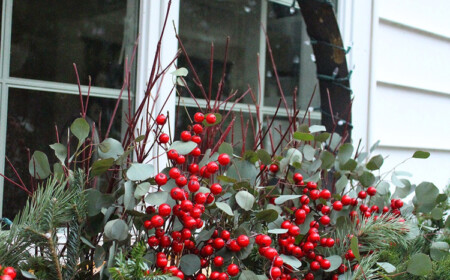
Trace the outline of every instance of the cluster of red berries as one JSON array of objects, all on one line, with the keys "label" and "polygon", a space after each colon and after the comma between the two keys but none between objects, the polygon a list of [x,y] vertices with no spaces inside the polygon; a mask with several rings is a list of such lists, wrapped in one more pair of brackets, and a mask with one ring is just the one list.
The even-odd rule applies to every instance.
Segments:
[{"label": "cluster of red berries", "polygon": [[[181,155],[175,150],[168,150],[166,155],[172,167],[154,177],[159,192],[172,179],[171,190],[166,190],[175,203],[171,205],[167,203],[148,206],[146,212],[152,217],[144,222],[144,226],[148,231],[148,246],[157,253],[154,267],[184,280],[185,275],[177,266],[177,261],[183,254],[194,254],[200,258],[201,268],[193,275],[186,276],[187,279],[204,280],[208,278],[214,280],[226,280],[241,273],[239,265],[225,260],[219,251],[227,250],[231,252],[238,252],[250,245],[253,237],[243,235],[233,236],[227,229],[215,230],[209,239],[196,242],[193,232],[204,227],[207,207],[213,204],[217,198],[223,194],[223,185],[214,182],[214,176],[220,174],[231,161],[229,154],[220,154],[215,160],[211,160],[202,166],[199,165],[199,157],[203,152],[197,147],[186,155]],[[280,226],[286,233],[277,234],[274,243],[271,236],[264,234],[256,234],[255,239],[259,254],[272,264],[266,276],[271,279],[290,280],[298,280],[290,275],[294,269],[282,260],[281,254],[294,257],[301,261],[309,263],[309,270],[302,279],[314,280],[316,271],[329,269],[332,265],[327,258],[319,253],[318,247],[331,248],[338,242],[318,229],[329,227],[331,221],[330,216],[333,211],[350,210],[350,218],[360,220],[381,213],[391,212],[399,215],[403,202],[399,200],[391,200],[391,211],[387,206],[380,210],[376,205],[369,207],[370,198],[378,193],[375,187],[369,187],[360,191],[355,199],[345,194],[337,200],[328,189],[319,189],[318,184],[312,181],[304,182],[302,174],[296,172],[293,176],[293,191],[300,194],[299,207],[291,207],[289,212],[283,212],[284,220]],[[182,142],[191,141],[199,145],[207,127],[216,123],[217,119],[215,114],[210,113],[206,116],[198,111],[193,118],[195,123],[179,135]],[[263,176],[274,177],[280,170],[278,163],[273,163],[268,166],[260,165]],[[314,212],[314,220],[309,223],[309,231],[300,233],[300,225],[304,224],[310,212]],[[332,277],[336,279],[349,269],[343,263]],[[158,140],[162,146],[170,141],[168,134],[160,133]],[[166,123],[166,117],[160,114],[156,119],[156,123],[161,126]],[[344,257],[350,262],[354,259],[354,253],[349,249]],[[180,220],[182,227],[178,230],[172,229],[175,219]],[[272,196],[269,201],[274,205],[276,197]],[[206,270],[210,275],[204,275]]]},{"label": "cluster of red berries", "polygon": [[11,280],[16,278],[17,274],[17,273],[13,267],[8,267],[2,268],[1,264],[0,266],[0,280]]}]

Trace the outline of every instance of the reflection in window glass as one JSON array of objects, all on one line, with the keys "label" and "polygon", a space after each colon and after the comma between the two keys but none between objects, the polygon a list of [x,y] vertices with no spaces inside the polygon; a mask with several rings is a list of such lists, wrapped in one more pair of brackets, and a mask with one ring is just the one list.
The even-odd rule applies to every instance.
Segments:
[{"label": "reflection in window glass", "polygon": [[48,0],[28,1],[14,1],[12,19],[11,58],[10,75],[15,77],[72,83],[76,82],[72,62],[76,63],[79,71],[82,84],[88,84],[88,75],[91,75],[93,85],[99,87],[120,88],[122,84],[123,68],[123,62],[126,55],[130,56],[133,43],[136,38],[137,10],[138,0],[121,1],[117,0],[110,0],[54,1]]},{"label": "reflection in window glass", "polygon": [[[261,1],[241,1],[235,0],[231,1],[209,0],[182,0],[180,4],[180,12],[179,31],[182,41],[205,89],[209,87],[210,59],[211,45],[213,41],[215,58],[214,62],[213,89],[213,99],[217,90],[217,86],[222,77],[226,40],[227,36],[230,36],[230,42],[226,70],[224,96],[229,95],[231,91],[238,90],[241,94],[246,90],[249,84],[253,89],[257,89],[257,55],[259,48]],[[192,72],[188,77],[190,87],[197,98],[204,98],[192,81]],[[187,68],[186,57],[180,57],[178,64]],[[251,103],[251,99],[248,95],[243,101]],[[184,96],[191,97],[187,92],[181,91]]]},{"label": "reflection in window glass", "polygon": [[[48,146],[56,142],[55,124],[58,128],[60,141],[66,142],[67,129],[73,121],[80,116],[79,97],[75,95],[33,91],[18,89],[10,89],[8,101],[8,114],[6,144],[6,155],[13,164],[26,184],[29,182],[28,161],[28,148],[31,154],[36,150],[44,152],[49,158],[51,165],[56,161],[53,150]],[[87,115],[88,122],[96,122],[96,130],[102,135],[105,133],[116,102],[116,99],[109,99],[90,97]],[[26,194],[17,187],[4,180],[4,189],[3,215],[11,219],[23,207],[26,200]],[[121,133],[121,114],[122,100],[110,136],[116,139],[120,139]],[[19,182],[7,163],[5,169],[6,176]],[[99,126],[97,122],[100,115],[102,122]]]},{"label": "reflection in window glass", "polygon": [[[307,35],[304,22],[300,11],[296,9],[292,9],[288,6],[278,4],[269,1],[267,15],[267,33],[270,39],[271,46],[280,81],[280,83],[287,100],[292,102],[294,93],[297,87],[297,104],[302,109],[306,109],[317,82],[316,75],[316,67],[312,57],[313,52]],[[268,50],[267,50],[266,60],[265,83],[265,96],[264,102],[266,106],[273,106],[278,103],[280,95]],[[317,91],[310,106],[320,106],[320,96]]]}]

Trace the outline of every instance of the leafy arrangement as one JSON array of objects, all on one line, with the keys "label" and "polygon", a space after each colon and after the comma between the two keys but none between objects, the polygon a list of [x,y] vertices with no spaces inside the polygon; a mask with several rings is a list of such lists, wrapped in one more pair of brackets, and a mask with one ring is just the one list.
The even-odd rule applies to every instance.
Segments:
[{"label": "leafy arrangement", "polygon": [[[232,278],[243,280],[268,279],[398,279],[427,276],[448,279],[449,241],[448,196],[431,183],[410,184],[406,173],[395,170],[385,173],[379,171],[385,159],[380,155],[368,154],[348,143],[346,135],[328,132],[320,125],[308,125],[306,114],[301,118],[299,108],[289,108],[282,91],[277,110],[285,103],[289,124],[282,130],[273,126],[276,115],[264,125],[259,117],[252,121],[246,121],[241,114],[223,110],[228,102],[233,106],[248,93],[255,102],[256,115],[260,114],[258,99],[250,88],[233,102],[223,92],[224,74],[213,99],[211,89],[203,86],[180,40],[181,54],[185,55],[195,84],[205,97],[206,109],[200,106],[184,130],[171,137],[169,126],[172,117],[155,107],[155,101],[180,91],[192,92],[187,83],[189,78],[187,69],[181,68],[174,72],[175,84],[171,93],[160,93],[157,86],[169,67],[161,68],[158,61],[159,45],[145,97],[133,112],[129,106],[126,120],[127,128],[122,141],[108,137],[112,122],[104,134],[85,120],[89,96],[80,92],[81,116],[71,124],[67,143],[58,142],[51,145],[58,161],[51,167],[46,155],[38,151],[34,152],[29,164],[30,175],[35,179],[32,185],[17,185],[31,195],[28,204],[13,222],[8,231],[0,232],[0,263],[19,268],[23,277],[30,279],[172,279],[225,280]],[[241,135],[253,134],[253,139],[234,137],[235,123],[240,120]],[[411,158],[428,158],[428,152],[417,151]],[[125,79],[122,91],[128,88],[129,79]],[[415,195],[410,204],[406,199],[410,194]]]}]

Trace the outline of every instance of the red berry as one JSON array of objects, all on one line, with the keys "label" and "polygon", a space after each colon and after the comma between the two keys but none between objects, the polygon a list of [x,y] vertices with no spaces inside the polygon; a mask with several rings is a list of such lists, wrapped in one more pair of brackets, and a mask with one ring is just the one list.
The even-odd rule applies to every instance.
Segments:
[{"label": "red berry", "polygon": [[196,280],[207,280],[207,278],[203,273],[199,273],[196,277]]},{"label": "red berry", "polygon": [[214,239],[213,243],[213,247],[217,250],[218,250],[224,247],[225,245],[225,241],[221,238],[218,237]]},{"label": "red berry", "polygon": [[0,280],[12,280],[15,278],[10,277],[12,276],[6,275],[2,275],[1,277],[0,275]]},{"label": "red berry", "polygon": [[147,229],[151,229],[153,227],[150,220],[146,220],[145,222],[144,220],[144,227]]},{"label": "red berry", "polygon": [[270,275],[272,279],[276,279],[281,276],[282,273],[280,268],[275,266],[273,267],[272,267],[270,271]]},{"label": "red berry", "polygon": [[209,124],[214,124],[216,121],[216,116],[212,113],[210,113],[206,115],[206,122]]},{"label": "red berry", "polygon": [[314,274],[310,272],[306,274],[304,278],[306,280],[314,280],[315,278]]},{"label": "red berry", "polygon": [[171,211],[171,206],[168,204],[165,203],[160,205],[158,211],[159,215],[163,216],[161,217],[166,217],[170,215]]},{"label": "red berry", "polygon": [[219,278],[220,274],[218,271],[213,271],[210,275],[210,279],[213,280],[217,280]]},{"label": "red berry", "polygon": [[181,155],[179,155],[176,160],[177,165],[178,164],[182,164],[185,163],[186,159],[185,156]]},{"label": "red berry", "polygon": [[167,153],[168,158],[172,160],[176,160],[177,159],[179,155],[177,151],[173,149],[171,151],[170,149]]},{"label": "red berry", "polygon": [[267,247],[271,245],[272,241],[272,239],[267,235],[262,235],[260,239],[260,242],[258,243],[256,243],[262,247]]},{"label": "red berry", "polygon": [[223,166],[228,165],[230,162],[230,156],[227,154],[224,153],[219,155],[218,160],[219,164]]},{"label": "red berry", "polygon": [[214,265],[217,267],[219,267],[223,265],[224,263],[224,258],[220,256],[216,256],[213,260]]},{"label": "red berry", "polygon": [[274,173],[278,172],[279,168],[278,165],[274,164],[271,164],[269,168],[269,172],[270,171]]},{"label": "red berry", "polygon": [[310,198],[313,200],[317,200],[320,196],[320,191],[316,189],[314,189],[310,191]]},{"label": "red berry", "polygon": [[245,235],[240,235],[236,240],[239,246],[242,247],[247,247],[249,245],[250,241],[249,237]]},{"label": "red berry", "polygon": [[399,199],[395,201],[395,207],[399,209],[400,208],[403,206],[403,201]]},{"label": "red berry", "polygon": [[161,173],[160,173],[155,176],[155,180],[156,182],[159,186],[164,185],[167,183],[167,176],[165,174]]},{"label": "red berry", "polygon": [[200,123],[204,120],[204,114],[200,112],[198,112],[194,114],[194,120],[195,122]]},{"label": "red berry", "polygon": [[209,162],[207,165],[207,171],[212,174],[213,174],[219,170],[219,166],[218,165],[216,162]]},{"label": "red berry", "polygon": [[196,180],[190,180],[188,184],[188,188],[190,192],[194,193],[198,191],[200,187],[200,183]]},{"label": "red berry", "polygon": [[312,189],[316,189],[317,187],[317,183],[310,181],[312,182],[308,182],[307,184],[307,188]]},{"label": "red berry", "polygon": [[182,141],[186,142],[192,139],[190,138],[192,137],[190,132],[188,131],[185,131],[181,132],[181,133],[180,137]]},{"label": "red berry", "polygon": [[210,188],[212,194],[217,195],[221,193],[222,191],[222,186],[220,184],[216,183],[214,184],[212,184]]},{"label": "red berry", "polygon": [[320,219],[320,223],[323,225],[328,225],[330,222],[330,218],[326,215],[322,216]]},{"label": "red berry", "polygon": [[369,187],[367,190],[367,194],[370,196],[374,196],[375,195],[377,191],[375,187]]},{"label": "red berry", "polygon": [[170,138],[168,134],[164,133],[162,133],[159,137],[159,143],[164,144],[169,142]]},{"label": "red berry", "polygon": [[331,264],[329,260],[325,259],[323,259],[320,263],[321,268],[325,270],[329,269],[331,266]]},{"label": "red berry", "polygon": [[299,235],[300,233],[300,229],[299,227],[295,225],[291,225],[291,226],[288,230],[289,235],[294,236],[294,237]]},{"label": "red berry", "polygon": [[273,265],[277,267],[281,267],[284,263],[283,259],[281,257],[277,256],[278,257],[275,257],[273,261]]},{"label": "red berry", "polygon": [[324,205],[321,209],[322,214],[326,215],[330,213],[331,210],[330,207],[325,205],[325,207]]},{"label": "red berry", "polygon": [[194,197],[194,201],[199,204],[204,204],[206,202],[207,198],[206,194],[205,194],[201,192],[197,193]]},{"label": "red berry", "polygon": [[295,183],[298,183],[302,181],[303,180],[303,176],[299,173],[295,173],[293,176],[293,179]]},{"label": "red berry", "polygon": [[194,124],[192,128],[194,132],[194,133],[199,134],[201,134],[203,132],[203,128],[202,125],[198,124]]},{"label": "red berry", "polygon": [[320,192],[320,197],[326,200],[330,199],[331,197],[331,192],[329,190],[325,189]]},{"label": "red berry", "polygon": [[332,238],[327,238],[326,245],[328,247],[333,247],[335,243],[334,239]]},{"label": "red berry", "polygon": [[225,230],[223,230],[220,235],[222,239],[226,240],[225,241],[229,240],[229,239],[231,235],[229,231]]},{"label": "red berry", "polygon": [[180,205],[182,210],[186,212],[190,212],[193,208],[193,203],[189,200],[185,199],[187,200],[183,200]]},{"label": "red berry", "polygon": [[236,276],[239,272],[239,266],[235,264],[230,264],[227,268],[227,273],[231,276]]},{"label": "red berry", "polygon": [[191,137],[191,141],[195,143],[200,144],[202,140],[200,136],[196,135],[195,135]]},{"label": "red berry", "polygon": [[166,123],[166,119],[167,120],[165,115],[161,114],[162,115],[158,115],[156,119],[156,123],[159,125],[164,125]]},{"label": "red berry", "polygon": [[184,195],[185,195],[183,190],[177,187],[176,187],[174,188],[170,191],[170,193],[171,197],[175,200],[182,200],[184,199]]},{"label": "red berry", "polygon": [[358,198],[363,199],[365,199],[367,197],[367,193],[364,191],[360,191],[358,194]]},{"label": "red berry", "polygon": [[168,262],[167,258],[157,258],[156,262],[156,266],[160,268],[163,268],[167,266]]},{"label": "red berry", "polygon": [[316,271],[320,269],[321,266],[319,262],[315,261],[313,261],[312,263],[311,261],[310,268],[312,271]]},{"label": "red berry", "polygon": [[302,195],[300,198],[300,203],[304,205],[305,205],[309,204],[310,200],[308,196],[306,195]]},{"label": "red berry", "polygon": [[349,205],[350,205],[351,201],[351,197],[347,195],[344,195],[341,199],[341,201],[344,206]]},{"label": "red berry", "polygon": [[151,218],[151,224],[155,227],[159,227],[163,226],[164,222],[164,220],[160,215],[156,215]]},{"label": "red berry", "polygon": [[187,183],[187,178],[185,176],[182,176],[178,177],[175,181],[177,186],[182,187],[186,185]]},{"label": "red berry", "polygon": [[343,209],[343,205],[341,201],[335,201],[333,204],[333,209],[337,211],[339,211]]},{"label": "red berry", "polygon": [[193,148],[195,149],[191,151],[190,154],[191,155],[195,157],[199,156],[201,155],[201,151],[200,148],[196,147],[197,148]]},{"label": "red berry", "polygon": [[193,163],[189,165],[188,169],[191,174],[197,174],[199,171],[199,165],[195,163]]},{"label": "red berry", "polygon": [[181,171],[177,168],[174,167],[169,170],[169,175],[172,179],[176,179],[181,176]]}]

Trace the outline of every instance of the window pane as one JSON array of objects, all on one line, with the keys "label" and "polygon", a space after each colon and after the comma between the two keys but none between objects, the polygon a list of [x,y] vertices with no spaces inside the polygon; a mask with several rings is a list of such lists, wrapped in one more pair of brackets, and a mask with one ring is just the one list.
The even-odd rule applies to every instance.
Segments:
[{"label": "window pane", "polygon": [[[309,40],[300,10],[294,10],[287,6],[269,2],[268,6],[267,23],[267,32],[270,39],[273,55],[278,72],[280,83],[287,100],[291,104],[296,87],[297,89],[297,105],[302,109],[306,109],[317,82],[316,75],[316,66],[312,58],[313,51],[311,45],[307,43]],[[280,95],[269,52],[267,52],[266,61],[265,86],[265,94],[264,105],[271,106],[278,103]],[[318,89],[310,106],[316,107],[320,106],[320,95]]]},{"label": "window pane", "polygon": [[14,1],[12,25],[10,76],[59,82],[76,83],[72,62],[76,63],[79,71],[82,84],[88,84],[88,75],[91,75],[93,85],[99,87],[120,88],[122,83],[124,55],[130,56],[133,43],[136,38],[136,26],[138,18],[137,9],[139,0],[130,0],[124,1],[112,0],[53,1],[49,0],[29,1]]},{"label": "window pane", "polygon": [[[211,43],[214,42],[214,67],[212,96],[215,97],[217,90],[217,86],[222,76],[227,35],[231,37],[228,53],[224,93],[223,97],[229,96],[232,91],[236,90],[240,92],[233,100],[237,98],[246,90],[249,84],[256,92],[257,86],[257,54],[259,50],[259,40],[261,16],[261,2],[256,0],[246,1],[235,0],[231,1],[209,0],[182,0],[180,4],[180,13],[179,30],[182,41],[197,72],[203,85],[208,92],[210,76],[210,51]],[[196,98],[204,98],[201,92],[197,89],[192,81],[192,72],[188,77],[190,87]],[[187,68],[186,57],[180,57],[178,64]],[[242,101],[251,103],[250,94]],[[182,89],[182,96],[191,97],[186,91]]]},{"label": "window pane", "polygon": [[[9,93],[6,144],[6,155],[12,162],[27,186],[29,181],[27,148],[32,153],[36,150],[43,151],[49,158],[51,165],[56,161],[53,150],[48,146],[56,142],[55,123],[58,127],[60,141],[65,143],[65,133],[73,120],[80,116],[79,97],[74,95],[16,89],[10,89]],[[101,135],[105,133],[116,102],[114,99],[96,98],[90,97],[87,115],[89,121],[98,121],[100,113],[102,122],[100,127],[96,122],[96,129]],[[11,219],[23,207],[26,200],[26,194],[19,188],[4,180],[4,189],[3,215]],[[121,131],[121,109],[124,104],[124,100],[119,107],[116,120],[111,131],[111,138],[120,139]],[[19,182],[9,165],[5,163],[5,173],[7,177],[12,178],[15,182]]]}]

